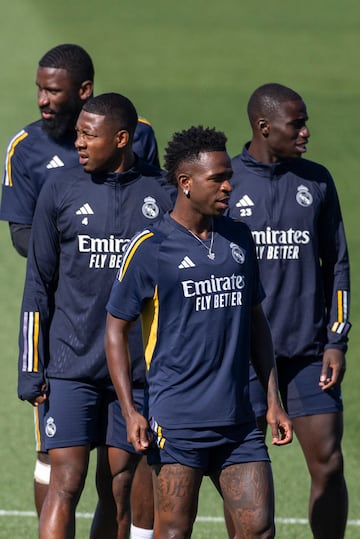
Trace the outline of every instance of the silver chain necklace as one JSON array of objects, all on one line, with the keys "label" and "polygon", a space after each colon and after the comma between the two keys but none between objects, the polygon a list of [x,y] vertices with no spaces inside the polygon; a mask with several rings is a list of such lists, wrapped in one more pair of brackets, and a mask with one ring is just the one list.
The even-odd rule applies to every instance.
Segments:
[{"label": "silver chain necklace", "polygon": [[207,255],[209,259],[214,260],[215,258],[215,254],[212,250],[214,241],[214,236],[213,225],[211,231],[210,247],[206,247],[208,246],[194,233],[189,229],[188,230],[193,237],[203,245],[208,252],[208,254]]}]

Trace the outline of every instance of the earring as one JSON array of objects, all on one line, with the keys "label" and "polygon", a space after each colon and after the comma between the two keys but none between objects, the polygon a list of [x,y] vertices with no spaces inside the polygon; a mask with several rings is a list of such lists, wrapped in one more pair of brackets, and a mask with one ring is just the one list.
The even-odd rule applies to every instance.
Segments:
[{"label": "earring", "polygon": [[183,191],[184,195],[188,198],[190,197],[190,194],[188,189],[184,188]]}]

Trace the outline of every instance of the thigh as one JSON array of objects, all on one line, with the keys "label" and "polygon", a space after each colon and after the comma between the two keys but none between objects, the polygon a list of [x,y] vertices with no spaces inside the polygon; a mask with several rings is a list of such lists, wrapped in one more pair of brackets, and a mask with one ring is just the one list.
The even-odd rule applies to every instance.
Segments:
[{"label": "thigh", "polygon": [[172,532],[174,537],[190,537],[193,524],[195,520],[197,511],[199,491],[203,475],[201,470],[182,465],[183,464],[161,464],[153,466],[154,503],[155,507],[155,526],[156,532],[155,537],[170,537]]},{"label": "thigh", "polygon": [[343,431],[343,414],[340,412],[336,413],[312,415],[308,416],[293,418],[293,424],[294,430],[302,448],[307,462],[310,469],[318,463],[326,463],[336,454],[341,454],[341,443]]},{"label": "thigh", "polygon": [[124,472],[129,472],[132,476],[142,456],[134,452],[130,453],[122,449],[114,447],[108,447],[108,457],[112,478]]},{"label": "thigh", "polygon": [[98,439],[102,421],[101,412],[102,390],[96,386],[82,382],[70,380],[51,379],[49,382],[49,393],[46,411],[44,419],[45,440],[46,450],[56,448],[91,445],[96,443]]},{"label": "thigh", "polygon": [[49,450],[51,462],[51,468],[50,485],[53,492],[54,488],[57,492],[72,493],[82,492],[81,491],[84,484],[88,468],[90,448],[89,446],[79,446],[75,447],[58,448]]},{"label": "thigh", "polygon": [[142,457],[136,469],[132,484],[131,493],[131,503],[133,522],[137,527],[150,529],[153,528],[154,514],[153,489],[152,478],[152,472],[151,468],[147,463],[146,457]]},{"label": "thigh", "polygon": [[270,538],[274,531],[274,491],[271,466],[269,462],[249,462],[230,466],[224,469],[216,476],[210,476],[214,483],[218,485],[226,506],[232,517],[235,528],[237,533],[237,537],[247,538],[248,537],[260,537],[264,530],[268,531]]}]

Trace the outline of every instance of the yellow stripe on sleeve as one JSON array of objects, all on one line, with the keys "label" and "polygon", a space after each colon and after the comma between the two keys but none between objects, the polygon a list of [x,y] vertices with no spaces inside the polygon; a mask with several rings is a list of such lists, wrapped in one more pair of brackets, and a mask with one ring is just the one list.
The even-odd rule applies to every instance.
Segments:
[{"label": "yellow stripe on sleeve", "polygon": [[121,282],[133,257],[137,249],[144,241],[153,236],[153,232],[145,231],[139,236],[135,237],[132,244],[129,247],[124,257],[123,263],[120,272],[119,277],[119,281]]},{"label": "yellow stripe on sleeve", "polygon": [[143,310],[142,315],[142,322],[144,343],[146,368],[149,370],[157,339],[159,308],[158,291],[158,287],[156,286],[152,300],[148,302]]},{"label": "yellow stripe on sleeve", "polygon": [[34,315],[34,321],[33,342],[34,359],[33,364],[33,372],[38,372],[39,368],[38,344],[39,342],[39,312],[35,312]]},{"label": "yellow stripe on sleeve", "polygon": [[11,187],[13,186],[12,177],[12,171],[11,160],[14,154],[16,146],[29,135],[26,131],[21,131],[10,143],[7,154],[6,163],[6,171],[5,175],[4,184]]},{"label": "yellow stripe on sleeve", "polygon": [[337,292],[338,306],[338,322],[343,322],[343,292],[342,290],[338,290]]},{"label": "yellow stripe on sleeve", "polygon": [[151,123],[146,119],[142,117],[138,117],[138,122],[151,126]]}]

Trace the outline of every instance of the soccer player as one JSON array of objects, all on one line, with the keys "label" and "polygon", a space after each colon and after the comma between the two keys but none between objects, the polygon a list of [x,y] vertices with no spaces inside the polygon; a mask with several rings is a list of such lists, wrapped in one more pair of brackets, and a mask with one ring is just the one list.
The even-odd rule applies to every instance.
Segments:
[{"label": "soccer player", "polygon": [[[0,212],[0,219],[8,221],[14,246],[21,255],[27,256],[32,221],[36,203],[43,184],[60,170],[64,172],[80,163],[75,146],[75,123],[82,106],[93,94],[94,76],[93,62],[88,53],[81,47],[75,44],[61,44],[47,51],[39,62],[36,75],[36,83],[38,90],[37,98],[41,119],[25,127],[12,138],[8,145],[5,161]],[[50,459],[44,449],[44,437],[42,412],[44,407],[35,408],[36,444],[37,457],[34,474],[34,491],[36,508],[39,516],[48,487],[50,475]],[[133,141],[133,150],[141,158],[157,166],[159,165],[157,144],[153,130],[148,121],[139,117]],[[152,513],[152,504],[147,508],[141,501],[151,498],[151,494],[144,495],[145,485],[150,483],[141,472],[142,466],[138,470],[133,486],[133,516],[138,528],[144,521],[147,527],[150,521],[146,516]],[[108,491],[111,499],[111,484],[108,488],[106,478],[107,462],[102,462],[104,456],[99,448],[97,475],[97,483],[100,496],[98,510],[101,529],[105,521],[109,527],[112,520],[107,513],[111,507],[111,500],[105,495]],[[95,538],[97,517],[93,523],[93,533]]]},{"label": "soccer player", "polygon": [[[127,537],[129,529],[129,495],[133,473],[140,458],[126,441],[126,431],[123,425],[118,402],[108,374],[103,343],[106,317],[105,305],[115,274],[121,263],[124,250],[131,236],[148,223],[155,221],[172,206],[172,201],[157,168],[142,161],[133,153],[132,142],[138,119],[134,106],[128,99],[118,94],[104,94],[86,101],[76,123],[76,147],[81,165],[65,171],[60,169],[44,184],[39,197],[33,221],[21,316],[18,392],[20,398],[44,407],[45,447],[51,457],[51,472],[49,488],[40,516],[40,538],[75,537],[75,509],[82,491],[86,475],[90,449],[97,445],[109,445],[109,459],[113,480],[113,491],[118,511],[118,539]],[[133,363],[134,397],[141,410],[144,388],[143,348],[138,326],[130,335],[130,350]],[[105,530],[98,530],[98,536],[108,537]]]},{"label": "soccer player", "polygon": [[[270,332],[261,307],[263,294],[259,279],[254,245],[248,226],[223,216],[229,202],[232,170],[224,133],[199,126],[175,134],[167,147],[165,159],[168,180],[179,189],[174,209],[159,222],[134,236],[129,245],[107,305],[108,314],[105,343],[110,374],[118,395],[127,426],[128,437],[137,451],[146,451],[153,468],[155,511],[154,538],[190,537],[196,515],[199,489],[204,474],[208,474],[226,502],[234,521],[238,538],[274,537],[274,504],[271,468],[263,435],[257,427],[248,396],[250,349],[257,372],[267,393],[268,418],[272,434],[272,443],[282,445],[292,441],[292,424],[280,405]],[[129,330],[141,314],[149,396],[149,423],[133,401],[130,361],[127,349]]]},{"label": "soccer player", "polygon": [[[306,106],[301,96],[291,89],[280,84],[270,83],[257,88],[248,101],[248,114],[252,130],[252,139],[232,161],[233,171],[233,190],[230,202],[230,216],[248,224],[255,240],[261,278],[266,294],[263,304],[272,332],[282,399],[302,448],[311,477],[309,515],[312,532],[316,539],[341,539],[344,535],[348,509],[347,490],[343,473],[343,457],[341,447],[343,428],[343,410],[340,386],[345,370],[345,357],[349,327],[349,262],[342,217],[334,181],[326,167],[303,158],[311,134],[307,126],[308,116]],[[260,420],[267,407],[259,383],[254,380],[251,385],[254,406]]]},{"label": "soccer player", "polygon": [[[83,48],[74,44],[63,44],[50,49],[39,61],[36,76],[37,98],[41,119],[28,125],[13,136],[9,142],[6,154],[3,178],[2,197],[0,212],[0,219],[9,222],[12,241],[17,251],[23,256],[27,256],[30,231],[37,198],[44,183],[59,168],[66,169],[78,165],[78,157],[74,146],[75,138],[75,123],[82,106],[93,93],[94,69],[91,58]],[[133,143],[134,152],[141,158],[159,167],[157,144],[152,127],[146,119],[139,117]]]}]

